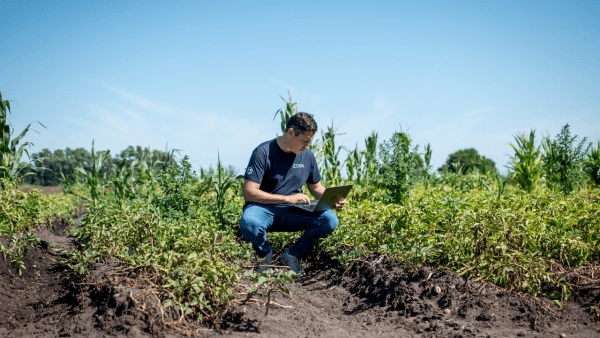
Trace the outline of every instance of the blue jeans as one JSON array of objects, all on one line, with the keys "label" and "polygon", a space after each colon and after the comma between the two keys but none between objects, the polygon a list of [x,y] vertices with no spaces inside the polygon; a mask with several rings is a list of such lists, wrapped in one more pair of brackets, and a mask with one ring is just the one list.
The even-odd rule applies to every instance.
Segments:
[{"label": "blue jeans", "polygon": [[244,210],[240,222],[240,226],[243,237],[246,242],[252,244],[259,257],[263,257],[272,251],[267,241],[267,232],[293,232],[304,231],[304,233],[300,238],[288,251],[292,256],[300,257],[306,254],[312,247],[316,239],[322,238],[331,233],[335,230],[338,224],[337,216],[333,210],[329,210],[322,212],[309,212],[299,208],[287,205],[278,205],[250,204]]}]

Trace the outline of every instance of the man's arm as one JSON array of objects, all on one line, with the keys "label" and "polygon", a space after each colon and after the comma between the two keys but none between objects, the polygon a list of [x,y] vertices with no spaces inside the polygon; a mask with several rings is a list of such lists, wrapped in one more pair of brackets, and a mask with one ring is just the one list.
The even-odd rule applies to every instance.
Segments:
[{"label": "man's arm", "polygon": [[[325,187],[319,182],[312,184],[307,183],[307,184],[308,189],[312,195],[317,199],[321,199],[322,195],[325,191]],[[335,211],[339,211],[343,210],[344,207],[347,202],[345,198],[341,196],[340,196],[338,201],[335,205]]]},{"label": "man's arm", "polygon": [[243,196],[245,201],[247,202],[265,204],[293,204],[310,203],[310,199],[307,195],[303,194],[296,194],[287,196],[268,193],[259,189],[261,184],[247,180],[245,180],[243,187]]},{"label": "man's arm", "polygon": [[321,199],[323,192],[324,194],[325,188],[320,182],[316,182],[318,183],[312,184],[307,183],[308,190],[309,190],[311,194],[315,197],[316,200]]}]

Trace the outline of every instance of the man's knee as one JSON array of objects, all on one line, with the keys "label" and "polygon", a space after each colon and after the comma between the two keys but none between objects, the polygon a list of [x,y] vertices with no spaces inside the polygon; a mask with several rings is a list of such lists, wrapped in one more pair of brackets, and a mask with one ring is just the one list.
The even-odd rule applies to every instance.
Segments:
[{"label": "man's knee", "polygon": [[326,234],[329,234],[333,232],[337,227],[338,223],[338,219],[336,213],[332,210],[328,210],[323,213],[322,218],[323,216],[323,221],[322,226]]},{"label": "man's knee", "polygon": [[261,237],[265,236],[266,232],[266,224],[264,224],[264,220],[256,213],[251,210],[246,210],[242,215],[240,222],[240,226],[243,237],[246,242],[251,242],[254,238]]}]

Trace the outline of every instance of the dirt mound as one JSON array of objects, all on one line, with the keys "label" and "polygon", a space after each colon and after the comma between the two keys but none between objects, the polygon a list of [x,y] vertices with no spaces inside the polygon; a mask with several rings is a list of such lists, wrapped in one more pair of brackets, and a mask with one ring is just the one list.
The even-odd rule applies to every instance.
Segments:
[{"label": "dirt mound", "polygon": [[257,328],[265,313],[264,297],[250,305],[236,305],[227,327],[232,337],[244,337],[256,335],[263,337],[311,337],[315,336],[332,337],[391,337],[558,337],[562,334],[571,337],[600,337],[600,328],[589,310],[589,304],[600,302],[600,288],[591,286],[574,290],[574,297],[560,310],[548,300],[541,300],[500,290],[492,286],[469,282],[451,271],[442,271],[427,267],[412,269],[398,262],[388,262],[382,257],[372,257],[364,262],[357,262],[349,271],[343,271],[334,260],[326,259],[310,262],[307,268],[307,276],[300,278],[290,286],[293,296],[289,298],[280,293],[273,298],[278,305],[272,306],[259,332]]},{"label": "dirt mound", "polygon": [[[292,293],[291,297],[279,292],[274,293],[267,317],[261,324],[266,312],[266,296],[258,295],[248,300],[242,285],[234,306],[220,318],[223,331],[216,331],[190,323],[175,327],[179,317],[172,309],[161,307],[154,293],[143,285],[135,269],[115,268],[114,262],[97,263],[84,284],[70,283],[68,266],[58,262],[63,253],[49,248],[35,248],[24,257],[27,268],[23,276],[16,277],[6,261],[0,261],[0,337],[181,337],[174,332],[184,327],[202,337],[424,337],[557,337],[561,334],[571,337],[600,337],[600,328],[590,312],[590,306],[600,304],[600,288],[598,283],[586,283],[582,286],[574,284],[572,299],[560,310],[548,300],[540,300],[499,290],[492,286],[467,281],[450,271],[441,271],[427,267],[411,268],[380,256],[358,261],[350,270],[343,270],[336,261],[328,258],[310,259],[306,266],[307,275],[288,285]],[[72,249],[72,241],[66,234],[71,222],[56,220],[52,226],[36,229],[36,235],[46,241],[58,244],[63,249]]]}]

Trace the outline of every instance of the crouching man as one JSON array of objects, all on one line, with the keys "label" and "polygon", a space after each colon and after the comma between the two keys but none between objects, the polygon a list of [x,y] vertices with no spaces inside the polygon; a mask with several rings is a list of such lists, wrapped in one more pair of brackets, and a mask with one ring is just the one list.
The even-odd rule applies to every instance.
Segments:
[{"label": "crouching man", "polygon": [[[263,265],[271,265],[273,253],[267,241],[267,232],[305,232],[296,243],[285,250],[281,259],[282,264],[288,266],[299,275],[305,275],[298,259],[311,249],[316,239],[322,238],[336,229],[338,221],[335,211],[309,212],[288,204],[310,203],[310,198],[302,192],[302,187],[305,182],[309,191],[316,199],[320,199],[325,189],[320,182],[321,178],[315,157],[309,148],[317,130],[317,125],[312,116],[306,113],[298,113],[290,118],[286,126],[286,132],[281,136],[261,144],[253,151],[244,176],[243,195],[245,203],[240,223],[241,231],[245,241],[251,243]],[[341,197],[334,210],[342,210],[347,201]]]}]

